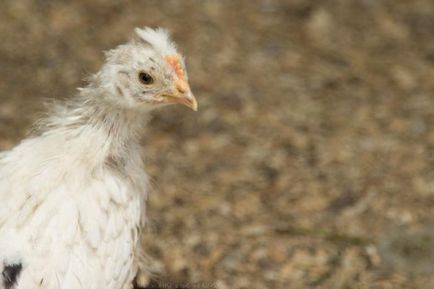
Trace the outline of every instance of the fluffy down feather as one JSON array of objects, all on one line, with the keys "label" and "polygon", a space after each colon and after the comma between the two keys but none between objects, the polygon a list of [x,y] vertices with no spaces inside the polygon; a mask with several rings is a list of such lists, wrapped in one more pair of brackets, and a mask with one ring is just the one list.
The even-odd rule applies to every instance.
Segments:
[{"label": "fluffy down feather", "polygon": [[[9,151],[0,154],[0,269],[1,275],[0,289],[60,288],[65,289],[116,289],[131,288],[133,280],[142,264],[143,254],[139,245],[140,232],[144,225],[145,202],[147,194],[148,180],[144,170],[139,142],[147,112],[158,105],[178,102],[191,106],[195,100],[190,91],[176,91],[178,78],[176,73],[166,61],[166,56],[178,55],[174,45],[169,39],[165,30],[136,29],[140,41],[134,40],[109,52],[104,66],[74,98],[52,106],[48,116],[40,121],[34,134]],[[148,72],[154,82],[143,84],[138,76]]]}]

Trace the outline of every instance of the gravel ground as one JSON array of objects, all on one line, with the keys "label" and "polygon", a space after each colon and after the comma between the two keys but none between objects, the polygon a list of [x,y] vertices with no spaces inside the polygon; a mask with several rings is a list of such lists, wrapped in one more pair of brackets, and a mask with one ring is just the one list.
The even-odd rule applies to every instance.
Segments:
[{"label": "gravel ground", "polygon": [[215,0],[159,1],[79,1],[3,0],[0,5],[0,149],[10,148],[22,138],[46,98],[61,98],[73,95],[76,87],[83,85],[82,79],[99,68],[103,60],[101,52],[127,39],[135,26],[163,26],[171,30],[180,49],[186,56],[192,88],[199,101],[200,112],[193,113],[181,107],[171,107],[154,113],[144,144],[147,154],[147,167],[155,188],[150,197],[148,215],[150,220],[145,244],[156,274],[148,288],[329,288],[333,289],[356,288],[434,288],[434,131],[432,127],[434,115],[434,3],[430,0],[305,0],[219,1]]}]

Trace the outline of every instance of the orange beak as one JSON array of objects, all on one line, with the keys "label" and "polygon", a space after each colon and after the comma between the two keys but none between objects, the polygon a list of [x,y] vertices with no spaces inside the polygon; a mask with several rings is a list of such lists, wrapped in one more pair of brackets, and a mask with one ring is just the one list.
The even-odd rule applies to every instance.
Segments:
[{"label": "orange beak", "polygon": [[190,88],[188,82],[183,79],[178,79],[175,83],[175,87],[170,95],[167,95],[167,102],[172,103],[177,103],[182,104],[190,108],[195,111],[197,111],[198,107],[197,101],[192,93]]}]

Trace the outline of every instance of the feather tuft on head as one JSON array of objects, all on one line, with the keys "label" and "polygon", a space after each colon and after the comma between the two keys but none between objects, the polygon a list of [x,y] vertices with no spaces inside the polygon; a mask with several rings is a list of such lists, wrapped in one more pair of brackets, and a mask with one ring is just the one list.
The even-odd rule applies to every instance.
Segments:
[{"label": "feather tuft on head", "polygon": [[176,47],[174,43],[170,39],[168,31],[162,28],[153,29],[148,27],[142,28],[136,28],[135,31],[140,40],[144,41],[150,45],[158,52],[163,56],[172,55],[177,54]]}]

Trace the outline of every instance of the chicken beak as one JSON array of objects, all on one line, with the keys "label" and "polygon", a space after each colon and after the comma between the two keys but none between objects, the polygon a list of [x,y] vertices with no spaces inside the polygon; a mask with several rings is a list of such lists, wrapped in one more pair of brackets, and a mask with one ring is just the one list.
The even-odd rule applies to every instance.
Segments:
[{"label": "chicken beak", "polygon": [[184,97],[182,98],[186,100],[186,101],[181,104],[183,104],[190,108],[194,111],[196,112],[198,109],[198,105],[197,101],[195,97],[190,90],[187,95]]},{"label": "chicken beak", "polygon": [[182,104],[190,108],[194,111],[197,111],[198,107],[198,105],[196,99],[192,93],[188,83],[184,80],[177,80],[175,83],[175,88],[171,94],[167,96],[168,102],[171,103],[177,103]]}]

